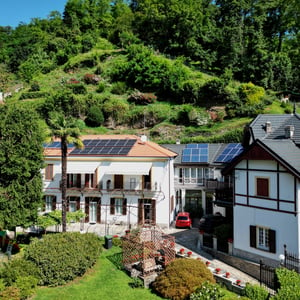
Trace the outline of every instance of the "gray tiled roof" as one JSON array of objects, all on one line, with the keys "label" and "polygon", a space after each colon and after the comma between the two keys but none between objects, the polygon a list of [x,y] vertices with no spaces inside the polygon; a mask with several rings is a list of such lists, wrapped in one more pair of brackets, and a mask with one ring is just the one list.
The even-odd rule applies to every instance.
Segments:
[{"label": "gray tiled roof", "polygon": [[281,163],[287,167],[288,169],[296,171],[299,177],[300,173],[300,151],[299,147],[297,147],[293,141],[289,139],[277,140],[266,139],[260,142],[268,147],[269,148]]},{"label": "gray tiled roof", "polygon": [[[294,125],[294,137],[291,139],[298,145],[300,145],[300,116],[296,114],[271,115],[265,114],[261,114],[254,119],[249,126],[250,128],[253,141],[257,139],[263,140],[266,139],[273,139],[271,140],[280,139],[285,139],[285,127],[289,125]],[[265,126],[267,122],[270,122],[272,128],[270,133],[267,133]]]}]

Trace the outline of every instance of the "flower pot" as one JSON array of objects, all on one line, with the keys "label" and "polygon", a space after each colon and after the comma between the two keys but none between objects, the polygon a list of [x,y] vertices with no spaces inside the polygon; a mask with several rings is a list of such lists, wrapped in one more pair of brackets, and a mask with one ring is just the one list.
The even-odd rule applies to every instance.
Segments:
[{"label": "flower pot", "polygon": [[226,272],[225,275],[226,278],[230,278],[230,273],[228,272]]}]

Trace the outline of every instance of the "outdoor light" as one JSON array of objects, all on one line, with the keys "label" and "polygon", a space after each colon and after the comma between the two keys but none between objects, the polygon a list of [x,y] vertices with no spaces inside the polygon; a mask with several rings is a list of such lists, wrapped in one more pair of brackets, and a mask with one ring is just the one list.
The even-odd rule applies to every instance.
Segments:
[{"label": "outdoor light", "polygon": [[280,263],[283,264],[285,258],[284,254],[280,254],[279,257]]}]

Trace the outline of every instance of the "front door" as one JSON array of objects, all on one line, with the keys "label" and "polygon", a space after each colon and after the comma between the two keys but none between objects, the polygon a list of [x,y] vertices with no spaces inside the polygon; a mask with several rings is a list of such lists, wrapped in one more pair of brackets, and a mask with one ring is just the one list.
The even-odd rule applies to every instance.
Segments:
[{"label": "front door", "polygon": [[97,221],[97,202],[90,202],[89,205],[89,222],[92,223],[96,223]]},{"label": "front door", "polygon": [[138,223],[141,224],[156,224],[156,204],[155,200],[151,199],[139,199],[138,210]]}]

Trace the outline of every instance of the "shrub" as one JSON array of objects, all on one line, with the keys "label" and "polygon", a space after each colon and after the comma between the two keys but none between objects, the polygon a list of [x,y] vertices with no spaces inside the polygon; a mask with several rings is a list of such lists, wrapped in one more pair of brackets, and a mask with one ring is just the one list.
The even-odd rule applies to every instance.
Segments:
[{"label": "shrub", "polygon": [[86,94],[87,92],[87,90],[84,84],[80,83],[69,83],[68,86],[72,91],[75,94]]},{"label": "shrub", "polygon": [[103,124],[104,120],[104,116],[100,107],[96,105],[94,105],[89,108],[86,119],[85,120],[86,125],[93,127],[97,127],[102,125],[100,124]]},{"label": "shrub", "polygon": [[39,272],[38,268],[33,262],[20,258],[21,259],[16,259],[12,260],[5,264],[4,263],[4,268],[1,269],[1,271],[0,276],[3,282],[6,286],[10,286],[14,284],[17,280],[19,277],[23,277],[32,276],[38,279],[39,279]]},{"label": "shrub", "polygon": [[120,237],[116,236],[113,236],[112,242],[113,246],[121,247],[122,245],[122,239],[121,241]]},{"label": "shrub", "polygon": [[83,79],[86,84],[93,84],[95,85],[99,83],[100,79],[100,77],[94,74],[85,74]]},{"label": "shrub", "polygon": [[27,276],[23,277],[18,277],[16,281],[16,282],[12,285],[19,289],[21,299],[26,299],[30,296],[34,294],[36,287],[38,283],[38,279],[32,276]]},{"label": "shrub", "polygon": [[55,286],[64,284],[85,273],[85,271],[93,265],[101,252],[102,244],[97,236],[91,233],[83,234],[76,232],[67,232],[69,233],[64,233],[45,235],[42,240],[34,239],[27,249],[24,258],[33,262],[39,269],[40,280],[39,284],[44,285]]},{"label": "shrub", "polygon": [[100,82],[98,85],[97,90],[98,93],[102,93],[105,89],[105,83],[104,82]]},{"label": "shrub", "polygon": [[124,82],[119,81],[117,82],[116,82],[112,84],[111,93],[118,95],[121,95],[126,93],[126,88],[127,90],[126,83]]},{"label": "shrub", "polygon": [[48,96],[48,93],[47,92],[37,91],[34,91],[30,92],[25,92],[21,93],[21,94],[19,98],[19,100],[30,99],[42,98]]},{"label": "shrub", "polygon": [[21,295],[20,291],[17,287],[9,286],[10,287],[6,287],[3,291],[0,292],[0,299],[3,300],[19,300],[21,299]]},{"label": "shrub", "polygon": [[277,270],[276,268],[276,273],[280,286],[279,291],[278,289],[277,293],[272,299],[276,300],[287,299],[292,300],[296,300],[300,299],[300,274],[297,273],[293,270],[289,270],[285,268],[278,268]]},{"label": "shrub", "polygon": [[222,299],[224,293],[222,293],[221,289],[218,284],[213,284],[209,282],[205,282],[198,288],[197,288],[195,292],[191,294],[189,299],[192,300],[207,300],[207,299],[211,300],[215,300]]},{"label": "shrub", "polygon": [[268,291],[261,286],[257,285],[254,285],[247,283],[244,290],[245,296],[246,296],[251,300],[267,300],[269,296],[269,295]]},{"label": "shrub", "polygon": [[157,100],[157,97],[152,93],[143,93],[138,90],[135,89],[133,93],[128,97],[128,101],[132,103],[134,103],[138,105],[147,105],[153,103]]},{"label": "shrub", "polygon": [[201,261],[197,260],[181,258],[175,260],[166,266],[165,270],[156,278],[153,284],[154,290],[163,297],[174,300],[180,300],[185,299],[191,294],[202,284],[207,281],[213,283],[215,283],[214,277],[208,268]]}]

